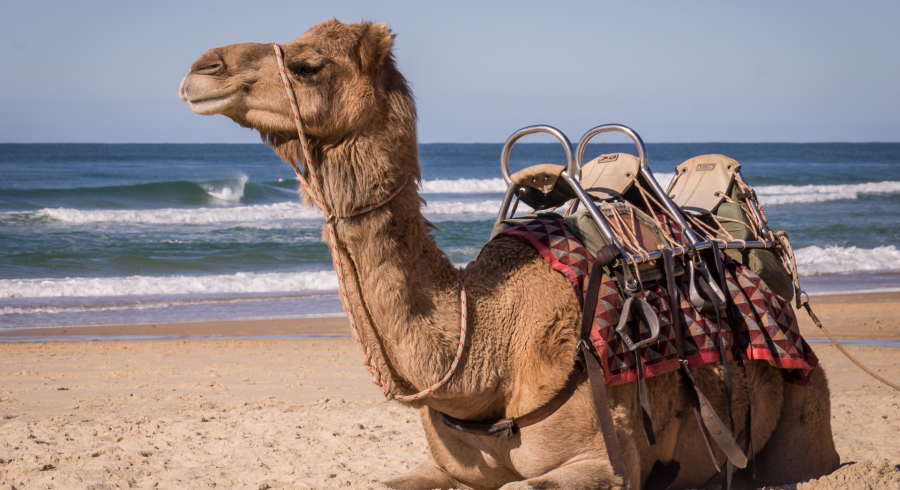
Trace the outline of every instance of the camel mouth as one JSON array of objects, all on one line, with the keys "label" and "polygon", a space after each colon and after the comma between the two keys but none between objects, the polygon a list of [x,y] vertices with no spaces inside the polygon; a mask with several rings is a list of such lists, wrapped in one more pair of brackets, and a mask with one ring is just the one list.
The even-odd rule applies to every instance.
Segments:
[{"label": "camel mouth", "polygon": [[191,80],[192,76],[190,73],[182,81],[179,87],[179,97],[182,101],[187,102],[190,108],[196,113],[202,115],[210,115],[221,114],[223,110],[232,104],[236,98],[237,94],[237,89],[223,94],[221,90],[208,90],[212,87],[203,87],[203,83],[195,83],[199,80]]},{"label": "camel mouth", "polygon": [[202,115],[211,115],[220,114],[226,108],[231,105],[235,98],[236,92],[222,96],[199,98],[195,98],[186,100],[190,108],[196,113]]}]

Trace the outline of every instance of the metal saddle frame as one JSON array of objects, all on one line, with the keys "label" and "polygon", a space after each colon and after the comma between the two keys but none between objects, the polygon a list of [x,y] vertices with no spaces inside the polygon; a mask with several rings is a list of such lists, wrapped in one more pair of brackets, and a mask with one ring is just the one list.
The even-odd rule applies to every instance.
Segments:
[{"label": "metal saddle frame", "polygon": [[[690,216],[672,201],[656,180],[649,167],[646,148],[638,133],[624,125],[610,124],[595,127],[584,134],[575,151],[565,134],[553,127],[544,125],[526,127],[515,132],[507,141],[501,153],[501,173],[508,186],[496,222],[511,218],[509,211],[513,205],[513,213],[526,188],[514,181],[509,169],[510,153],[516,142],[524,136],[539,133],[551,134],[563,145],[567,164],[555,180],[555,187],[570,187],[565,191],[575,196],[569,207],[569,213],[581,204],[605,240],[614,257],[609,268],[614,275],[625,301],[616,332],[636,358],[640,401],[646,436],[650,445],[655,444],[650,406],[641,363],[640,348],[656,341],[659,334],[658,316],[638,292],[642,290],[638,265],[655,262],[664,264],[672,309],[672,322],[680,363],[679,371],[687,389],[686,397],[691,404],[704,436],[713,464],[720,469],[712,447],[710,435],[728,456],[724,477],[729,487],[734,465],[743,468],[747,466],[747,457],[734,440],[735,430],[731,412],[732,385],[729,363],[723,362],[727,404],[728,426],[722,423],[706,398],[695,385],[684,352],[679,316],[678,290],[675,284],[673,258],[685,256],[688,276],[689,300],[698,311],[715,316],[717,328],[722,328],[727,304],[725,274],[719,250],[729,248],[773,248],[779,245],[778,240],[728,241],[703,236],[689,225]],[[597,205],[612,210],[609,200],[621,205],[624,201],[619,193],[605,189],[601,199],[588,193],[581,184],[584,154],[588,143],[593,137],[606,132],[619,132],[629,137],[636,146],[640,165],[638,175],[627,174],[640,190],[649,214],[654,215],[653,202],[661,213],[671,219],[680,233],[680,243],[671,237],[656,250],[644,250],[628,236],[622,222],[616,225],[617,214],[607,213],[613,220],[608,219]],[[644,324],[650,335],[629,331],[628,319],[636,317],[639,324]],[[726,352],[731,349],[724,336],[719,335],[721,359],[728,359]],[[595,165],[616,165],[616,157],[605,161],[591,162]],[[666,440],[664,446],[674,445],[674,441]],[[774,237],[766,228],[767,236]],[[584,315],[594,314],[585,310]]]},{"label": "metal saddle frame", "polygon": [[[586,337],[596,301],[591,292],[594,280],[599,283],[601,266],[614,277],[620,292],[625,298],[622,315],[615,330],[629,351],[635,355],[644,427],[649,444],[655,444],[652,420],[639,349],[657,340],[659,333],[658,315],[643,298],[639,265],[662,262],[672,317],[672,330],[679,358],[679,373],[685,390],[684,394],[697,420],[714,465],[723,479],[724,488],[730,488],[734,465],[744,469],[747,464],[746,452],[755,453],[750,433],[752,409],[748,411],[744,431],[747,435],[747,450],[740,449],[734,439],[735,430],[731,407],[732,387],[728,349],[739,368],[744,369],[748,360],[743,350],[728,346],[724,335],[719,335],[719,353],[722,360],[728,428],[720,419],[693,379],[684,351],[678,297],[680,291],[675,282],[674,257],[683,257],[687,272],[688,298],[694,309],[705,315],[715,316],[717,328],[735,324],[732,314],[721,251],[736,249],[744,251],[769,250],[779,257],[792,282],[785,291],[792,289],[797,308],[804,307],[817,327],[856,365],[881,382],[896,389],[900,387],[866,368],[836,341],[812,312],[806,293],[801,290],[797,268],[787,234],[771,231],[753,190],[746,184],[738,163],[720,155],[706,155],[702,157],[720,157],[731,176],[738,202],[728,197],[723,187],[714,196],[744,209],[746,222],[713,214],[710,205],[679,207],[655,179],[649,167],[646,147],[638,134],[626,125],[608,124],[592,128],[583,136],[575,150],[565,134],[551,126],[539,125],[522,128],[511,135],[501,152],[501,172],[508,187],[497,218],[497,225],[513,216],[519,201],[540,202],[536,210],[558,207],[571,199],[567,215],[581,205],[608,245],[597,250],[584,304],[581,338],[578,343],[576,361],[587,369],[600,425],[614,471],[624,479],[626,488],[631,488],[613,425],[602,373]],[[637,188],[651,218],[667,236],[654,250],[644,249],[634,235],[629,234],[617,210],[630,205],[632,229],[636,213],[645,214],[624,199],[625,189],[604,189],[603,173],[611,168],[600,169],[589,178],[595,192],[588,192],[581,186],[584,151],[592,137],[608,132],[619,132],[629,137],[637,148],[639,167],[637,175],[617,169],[609,185],[625,183],[626,188]],[[509,161],[512,148],[521,137],[537,133],[549,133],[562,144],[567,159],[564,167],[545,164],[529,167],[515,176],[510,174]],[[653,467],[646,487],[665,488],[677,477],[679,466],[672,459],[678,428],[668,427],[660,458]],[[697,157],[679,166],[682,171],[669,186],[671,192],[690,163],[698,173],[716,168]],[[737,240],[723,225],[720,219],[745,226],[753,240]],[[634,157],[611,157],[594,160],[588,165],[615,165],[618,159],[634,166]],[[726,454],[727,461],[723,472],[712,448],[711,437]],[[629,330],[628,321],[632,316],[647,329],[649,336]],[[747,400],[753,398],[748,384]],[[524,186],[521,177],[531,179]],[[673,227],[680,237],[674,240]]]}]

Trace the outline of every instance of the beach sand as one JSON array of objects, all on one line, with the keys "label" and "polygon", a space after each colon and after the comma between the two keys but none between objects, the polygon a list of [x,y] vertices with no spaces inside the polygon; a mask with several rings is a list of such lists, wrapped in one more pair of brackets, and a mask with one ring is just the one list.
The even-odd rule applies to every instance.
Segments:
[{"label": "beach sand", "polygon": [[[0,489],[161,488],[377,488],[373,482],[404,473],[426,459],[426,445],[417,412],[382,400],[380,390],[372,385],[360,363],[354,342],[348,339],[250,338],[246,336],[348,335],[345,317],[327,319],[46,329],[1,333],[0,341],[65,337],[86,340],[134,336],[237,337],[224,339],[0,343]],[[828,372],[832,392],[833,431],[844,466],[823,479],[783,488],[900,488],[900,394],[864,375],[830,345],[813,346]],[[813,297],[816,311],[836,337],[860,339],[900,339],[900,294]],[[884,377],[900,382],[900,347],[850,347],[849,351]],[[805,337],[822,338],[809,321],[800,320]]]}]

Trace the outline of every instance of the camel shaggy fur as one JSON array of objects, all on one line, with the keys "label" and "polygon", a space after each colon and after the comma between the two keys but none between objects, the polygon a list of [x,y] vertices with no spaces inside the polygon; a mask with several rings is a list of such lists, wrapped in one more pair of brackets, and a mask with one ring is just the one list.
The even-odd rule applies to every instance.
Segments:
[{"label": "camel shaggy fur", "polygon": [[[623,481],[612,472],[585,375],[569,402],[550,417],[505,440],[459,432],[441,423],[439,411],[463,420],[488,420],[524,414],[545,404],[562,388],[571,372],[581,313],[570,283],[521,238],[501,236],[486,245],[477,261],[458,271],[436,245],[416,187],[408,184],[392,201],[374,211],[335,223],[350,302],[357,316],[361,337],[394,394],[411,394],[435,383],[448,369],[457,347],[460,315],[459,278],[465,283],[468,295],[469,342],[456,374],[433,396],[408,404],[419,409],[428,445],[428,460],[406,475],[384,482],[390,488],[415,489],[448,488],[620,488]],[[324,180],[324,198],[341,214],[382,200],[412,176],[419,179],[415,105],[408,83],[397,69],[392,52],[394,36],[386,24],[344,24],[334,20],[317,25],[283,47],[287,69],[315,159]],[[806,388],[785,384],[779,371],[765,362],[751,361],[745,373],[734,365],[734,427],[744,428],[748,409],[746,383],[752,384],[752,441],[757,453],[757,477],[751,487],[799,481],[827,474],[839,466],[830,425],[829,391],[824,371],[819,366]],[[180,96],[199,115],[223,114],[244,127],[255,128],[282,159],[299,163],[301,152],[290,108],[271,44],[246,43],[211,49],[198,58],[180,85]],[[609,388],[614,420],[631,481],[642,485],[660,452],[660,445],[648,446],[644,436],[634,382]],[[688,417],[680,430],[674,458],[682,467],[673,488],[692,488],[719,481],[696,422]],[[648,379],[656,439],[661,441],[676,412],[684,408],[680,378],[671,373]],[[696,367],[695,378],[724,421],[725,403],[721,364]],[[741,431],[735,437],[743,445],[748,435]],[[715,448],[721,462],[725,455]]]}]

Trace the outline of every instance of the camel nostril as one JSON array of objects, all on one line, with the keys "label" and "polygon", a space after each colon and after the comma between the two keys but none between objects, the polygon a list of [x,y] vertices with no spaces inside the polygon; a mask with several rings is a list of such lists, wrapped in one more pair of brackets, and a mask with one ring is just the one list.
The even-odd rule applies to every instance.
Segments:
[{"label": "camel nostril", "polygon": [[191,70],[192,74],[205,75],[214,75],[219,73],[224,70],[224,64],[220,62],[216,61]]}]

